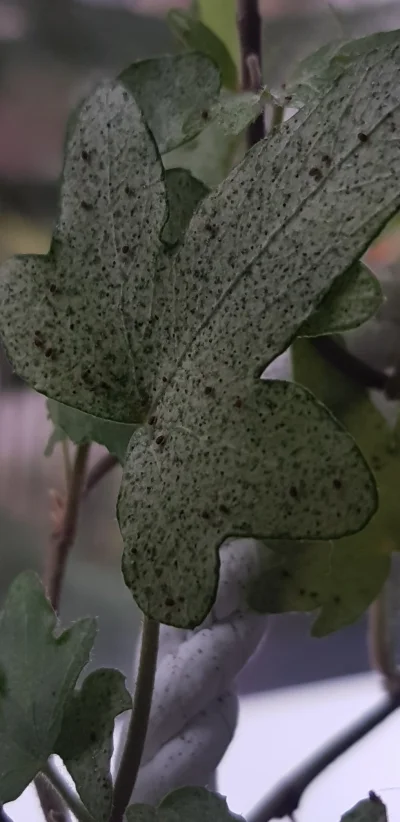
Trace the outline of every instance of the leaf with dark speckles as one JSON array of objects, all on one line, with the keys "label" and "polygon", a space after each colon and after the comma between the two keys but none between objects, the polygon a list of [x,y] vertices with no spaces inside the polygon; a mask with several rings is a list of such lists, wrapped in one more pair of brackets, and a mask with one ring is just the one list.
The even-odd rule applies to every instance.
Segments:
[{"label": "leaf with dark speckles", "polygon": [[132,707],[131,697],[125,687],[125,679],[121,672],[110,669],[98,669],[87,677],[80,690],[73,694],[65,709],[61,731],[54,750],[63,760],[74,781],[78,793],[85,807],[97,822],[107,822],[111,811],[112,799],[112,783],[110,771],[110,765],[113,747],[113,734],[115,717]]},{"label": "leaf with dark speckles", "polygon": [[[24,256],[11,258],[1,267],[0,292],[2,307],[0,326],[7,352],[17,372],[41,393],[95,416],[132,424],[143,421],[151,403],[152,385],[159,357],[156,342],[150,352],[146,336],[153,291],[155,260],[161,247],[160,234],[166,218],[166,204],[163,171],[155,144],[132,97],[119,85],[102,85],[81,107],[68,144],[61,194],[61,209],[49,254],[45,256]],[[129,342],[120,307],[123,284],[134,291],[129,320]]]},{"label": "leaf with dark speckles", "polygon": [[53,400],[47,400],[48,416],[55,426],[45,452],[46,457],[51,455],[54,445],[59,441],[68,438],[78,445],[92,442],[96,442],[106,447],[110,453],[117,457],[120,463],[123,464],[129,442],[137,426],[102,419],[82,412]]},{"label": "leaf with dark speckles", "polygon": [[[358,619],[379,593],[389,573],[392,551],[400,549],[400,516],[397,490],[400,484],[400,443],[399,430],[392,430],[379,412],[372,404],[367,394],[325,362],[309,342],[298,339],[292,349],[294,378],[304,384],[326,403],[354,437],[359,447],[373,469],[379,490],[380,504],[377,513],[361,533],[328,544],[316,543],[303,545],[293,544],[286,547],[279,543],[272,545],[277,554],[264,556],[267,566],[265,572],[255,584],[250,595],[251,605],[263,612],[308,611],[321,608],[311,632],[316,636],[323,636]],[[272,558],[274,564],[281,562],[279,567],[271,567]]]},{"label": "leaf with dark speckles", "polygon": [[175,245],[183,239],[187,226],[197,205],[207,194],[208,190],[204,184],[193,176],[190,172],[185,169],[177,168],[172,168],[166,171],[165,180],[168,205],[168,219],[163,229],[162,236],[162,240],[167,244],[172,246]]},{"label": "leaf with dark speckles", "polygon": [[129,806],[126,812],[127,822],[189,822],[238,822],[245,822],[242,818],[230,812],[225,798],[200,787],[185,787],[172,792],[165,797],[157,808],[141,804]]},{"label": "leaf with dark speckles", "polygon": [[373,792],[370,793],[370,798],[359,802],[350,810],[341,817],[341,822],[388,822],[388,820],[386,808],[382,800]]},{"label": "leaf with dark speckles", "polygon": [[355,263],[352,267],[337,279],[319,306],[310,318],[300,330],[299,336],[312,337],[341,332],[353,329],[364,323],[376,313],[382,303],[383,297],[379,282],[370,270],[362,263]]},{"label": "leaf with dark speckles", "polygon": [[120,80],[133,95],[151,130],[161,154],[167,153],[189,139],[185,125],[188,118],[199,116],[198,131],[202,130],[207,124],[202,112],[208,112],[209,108],[218,101],[220,90],[220,74],[216,64],[203,54],[196,53],[155,58],[134,63],[120,75]]},{"label": "leaf with dark speckles", "polygon": [[46,597],[38,577],[33,572],[25,572],[16,578],[9,591],[0,618],[0,668],[3,684],[0,694],[0,804],[15,800],[44,766],[52,753],[61,728],[65,707],[72,694],[77,678],[88,661],[96,633],[96,625],[94,619],[84,619],[75,623],[68,629],[60,634],[56,617]]},{"label": "leaf with dark speckles", "polygon": [[323,406],[301,387],[285,382],[260,382],[254,382],[246,395],[237,396],[231,404],[222,403],[219,390],[191,395],[187,400],[186,419],[196,419],[196,426],[190,430],[174,405],[158,419],[155,429],[140,430],[134,435],[126,461],[118,505],[118,518],[124,542],[123,569],[125,580],[142,610],[154,619],[181,627],[193,627],[202,622],[213,603],[218,581],[218,547],[227,535],[285,538],[336,537],[360,529],[375,510],[376,499],[374,482],[353,441]]},{"label": "leaf with dark speckles", "polygon": [[[202,621],[214,600],[218,577],[218,545],[227,534],[296,538],[333,539],[361,530],[377,507],[374,482],[353,440],[306,394],[279,384],[256,387],[253,378],[289,344],[320,303],[338,277],[351,266],[400,204],[400,145],[393,135],[400,126],[399,86],[393,80],[400,75],[400,45],[391,45],[368,53],[348,67],[312,110],[301,112],[277,133],[253,148],[225,181],[198,205],[183,242],[172,260],[172,294],[168,294],[162,319],[165,363],[164,382],[158,389],[157,429],[134,434],[125,465],[118,514],[125,545],[123,563],[125,579],[142,609],[152,618],[190,628]],[[217,504],[219,500],[231,513],[224,518]],[[370,136],[367,142],[357,139],[361,130]],[[165,292],[165,280],[160,278],[159,288]]]},{"label": "leaf with dark speckles", "polygon": [[339,40],[333,41],[321,47],[315,52],[309,55],[297,65],[294,73],[286,84],[285,92],[291,99],[292,104],[297,105],[312,102],[334,84],[349,65],[364,55],[370,53],[375,49],[398,44],[400,39],[399,31],[389,31],[371,35],[347,41]]}]

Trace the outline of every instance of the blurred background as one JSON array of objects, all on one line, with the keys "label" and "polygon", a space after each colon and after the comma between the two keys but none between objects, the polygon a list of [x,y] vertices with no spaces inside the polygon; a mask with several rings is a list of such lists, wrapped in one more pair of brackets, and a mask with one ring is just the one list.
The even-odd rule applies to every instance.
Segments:
[{"label": "blurred background", "polygon": [[[65,127],[69,110],[100,77],[114,75],[133,60],[176,50],[177,46],[164,18],[168,6],[189,6],[184,0],[172,4],[157,0],[0,0],[0,260],[14,253],[46,252],[55,215]],[[29,389],[12,372],[0,348],[0,594],[1,599],[13,577],[25,567],[41,569],[50,534],[50,491],[64,489],[63,452],[57,445],[50,458],[43,455],[51,431],[44,398]],[[87,614],[99,616],[100,631],[92,664],[116,666],[129,673],[139,626],[138,613],[120,575],[121,541],[115,517],[115,503],[119,482],[119,469],[115,469],[96,489],[83,506],[78,537],[68,568],[61,611],[64,620]],[[265,643],[240,677],[239,688],[244,697],[273,691],[272,700],[291,689],[324,682],[330,687],[335,678],[350,677],[368,670],[364,620],[323,640],[309,637],[309,617],[298,614],[272,618]],[[334,0],[259,0],[263,21],[264,83],[274,88],[283,83],[296,62],[325,42],[341,37],[348,38],[400,26],[400,2],[396,0]],[[366,326],[358,350],[381,368],[396,363],[400,346],[400,232],[396,220],[369,252],[368,261],[380,278],[388,299],[377,320]],[[92,446],[92,464],[103,454],[99,446]],[[323,733],[328,734],[329,720]]]}]

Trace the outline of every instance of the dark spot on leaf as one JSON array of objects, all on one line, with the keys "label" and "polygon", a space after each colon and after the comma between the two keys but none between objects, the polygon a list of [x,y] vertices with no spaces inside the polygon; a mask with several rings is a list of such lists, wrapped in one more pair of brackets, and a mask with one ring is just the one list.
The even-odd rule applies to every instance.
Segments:
[{"label": "dark spot on leaf", "polygon": [[90,740],[92,743],[96,742],[97,738],[96,733],[92,731],[90,734]]},{"label": "dark spot on leaf", "polygon": [[300,588],[299,591],[300,596],[304,596],[305,594],[306,593],[304,588]]},{"label": "dark spot on leaf", "polygon": [[168,607],[172,607],[175,605],[175,601],[173,598],[169,597],[165,599],[165,605]]},{"label": "dark spot on leaf", "polygon": [[208,511],[204,510],[201,515],[203,519],[204,519],[208,520],[210,517],[210,515]]},{"label": "dark spot on leaf", "polygon": [[162,434],[161,434],[156,437],[155,441],[157,445],[162,445],[164,444],[166,440],[166,436]]},{"label": "dark spot on leaf", "polygon": [[281,572],[281,577],[284,578],[291,578],[291,574],[290,573],[287,569],[283,569]]},{"label": "dark spot on leaf", "polygon": [[294,499],[297,499],[298,497],[298,491],[296,487],[295,486],[291,486],[289,490],[289,491],[290,496]]},{"label": "dark spot on leaf", "polygon": [[340,604],[341,600],[341,597],[337,595],[336,594],[333,598],[334,603],[336,604]]},{"label": "dark spot on leaf", "polygon": [[358,140],[363,143],[367,142],[368,140],[368,136],[363,132],[359,132],[357,135]]},{"label": "dark spot on leaf", "polygon": [[314,591],[310,592],[310,594],[311,598],[316,599],[318,597],[318,593]]},{"label": "dark spot on leaf", "polygon": [[340,480],[336,478],[333,481],[333,486],[336,490],[340,490],[342,488],[342,484],[341,480]]},{"label": "dark spot on leaf", "polygon": [[209,114],[208,110],[204,109],[201,113],[201,118],[205,121],[207,121],[208,120],[210,115]]},{"label": "dark spot on leaf", "polygon": [[234,407],[239,408],[243,407],[242,406],[242,402],[241,398],[237,397],[234,403]]},{"label": "dark spot on leaf", "polygon": [[123,254],[127,254],[129,251],[129,247],[128,245],[124,245],[122,248],[122,252]]},{"label": "dark spot on leaf", "polygon": [[49,285],[49,290],[51,294],[55,294],[57,291],[57,286],[53,283]]},{"label": "dark spot on leaf", "polygon": [[225,504],[221,504],[219,507],[220,512],[227,515],[228,514],[230,513],[228,508]]},{"label": "dark spot on leaf", "polygon": [[89,211],[93,210],[93,205],[91,204],[86,201],[82,200],[81,202],[81,206],[85,211]]},{"label": "dark spot on leaf", "polygon": [[48,348],[45,352],[45,357],[49,359],[52,358],[53,354],[54,353],[52,348]]},{"label": "dark spot on leaf", "polygon": [[322,173],[320,169],[316,167],[312,167],[309,172],[309,175],[315,179],[316,181],[320,181],[322,178]]},{"label": "dark spot on leaf", "polygon": [[157,419],[155,415],[152,415],[149,419],[149,425],[154,426],[156,423]]},{"label": "dark spot on leaf", "polygon": [[326,154],[322,156],[322,161],[325,165],[330,166],[332,162],[332,158],[328,155]]},{"label": "dark spot on leaf", "polygon": [[85,150],[84,149],[81,153],[81,157],[84,161],[88,161],[89,159],[89,153]]},{"label": "dark spot on leaf", "polygon": [[213,387],[211,386],[206,386],[204,390],[205,395],[206,395],[210,396],[215,394],[215,391]]}]

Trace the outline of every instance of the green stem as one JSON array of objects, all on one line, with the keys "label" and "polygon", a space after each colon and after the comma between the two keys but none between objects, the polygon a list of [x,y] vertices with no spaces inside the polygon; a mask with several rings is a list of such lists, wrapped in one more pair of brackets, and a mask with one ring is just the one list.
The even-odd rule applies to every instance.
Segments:
[{"label": "green stem", "polygon": [[49,761],[42,770],[42,772],[56,791],[62,798],[69,809],[80,822],[96,822],[86,809],[78,797],[70,788],[61,775],[59,774],[50,761]]},{"label": "green stem", "polygon": [[159,636],[159,624],[144,617],[139,667],[130,722],[125,745],[115,783],[114,789],[113,808],[109,822],[121,822],[136,782],[144,747],[149,721],[156,670]]}]

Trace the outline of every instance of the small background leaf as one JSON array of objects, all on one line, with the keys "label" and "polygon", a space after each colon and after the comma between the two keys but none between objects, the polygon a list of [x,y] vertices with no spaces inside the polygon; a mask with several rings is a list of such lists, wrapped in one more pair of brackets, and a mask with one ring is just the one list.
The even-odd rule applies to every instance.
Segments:
[{"label": "small background leaf", "polygon": [[117,457],[120,463],[123,464],[130,439],[137,427],[137,426],[102,419],[77,410],[53,400],[47,400],[48,415],[56,428],[50,438],[45,454],[49,456],[55,444],[63,439],[68,438],[78,445],[92,442],[96,442],[106,447],[110,453]]},{"label": "small background leaf", "polygon": [[6,803],[17,799],[54,751],[54,746],[61,728],[65,707],[72,693],[79,675],[87,663],[96,633],[96,625],[93,619],[80,620],[62,633],[55,634],[57,626],[56,617],[46,597],[38,577],[33,572],[26,572],[17,577],[9,591],[0,620],[0,802]]},{"label": "small background leaf", "polygon": [[238,84],[238,77],[235,63],[226,45],[215,32],[200,20],[195,18],[189,11],[173,9],[168,12],[167,19],[171,28],[174,33],[188,49],[207,55],[220,69],[223,86],[236,92]]},{"label": "small background leaf", "polygon": [[113,734],[115,717],[132,707],[131,698],[125,686],[125,678],[119,671],[108,669],[99,669],[89,675],[82,685],[81,689],[73,694],[65,710],[60,735],[56,743],[55,751],[63,760],[75,783],[76,788],[85,807],[97,822],[107,822],[111,811],[112,801],[112,783],[110,771],[110,764],[113,748]]},{"label": "small background leaf", "polygon": [[388,822],[386,808],[381,799],[374,794],[370,794],[372,798],[360,801],[349,811],[342,816],[341,822]]},{"label": "small background leaf", "polygon": [[221,0],[217,3],[213,0],[195,0],[195,7],[198,17],[226,46],[238,73],[240,65],[240,49],[237,20],[237,4],[236,0]]},{"label": "small background leaf", "polygon": [[128,808],[126,814],[127,822],[190,822],[228,822],[235,820],[239,822],[244,822],[242,818],[230,812],[225,798],[200,787],[186,787],[174,791],[165,797],[157,809],[144,805],[133,805]]},{"label": "small background leaf", "polygon": [[[120,80],[133,95],[153,135],[161,155],[170,151],[188,140],[185,124],[188,119],[193,118],[208,110],[219,98],[221,80],[218,68],[205,54],[197,53],[161,57],[138,62],[133,64],[120,75]],[[196,120],[200,132],[206,123],[201,117]]]},{"label": "small background leaf", "polygon": [[357,262],[351,268],[338,278],[314,313],[300,330],[299,336],[312,337],[346,331],[354,328],[365,322],[378,311],[383,299],[382,290],[378,281],[371,271],[362,263]]}]

